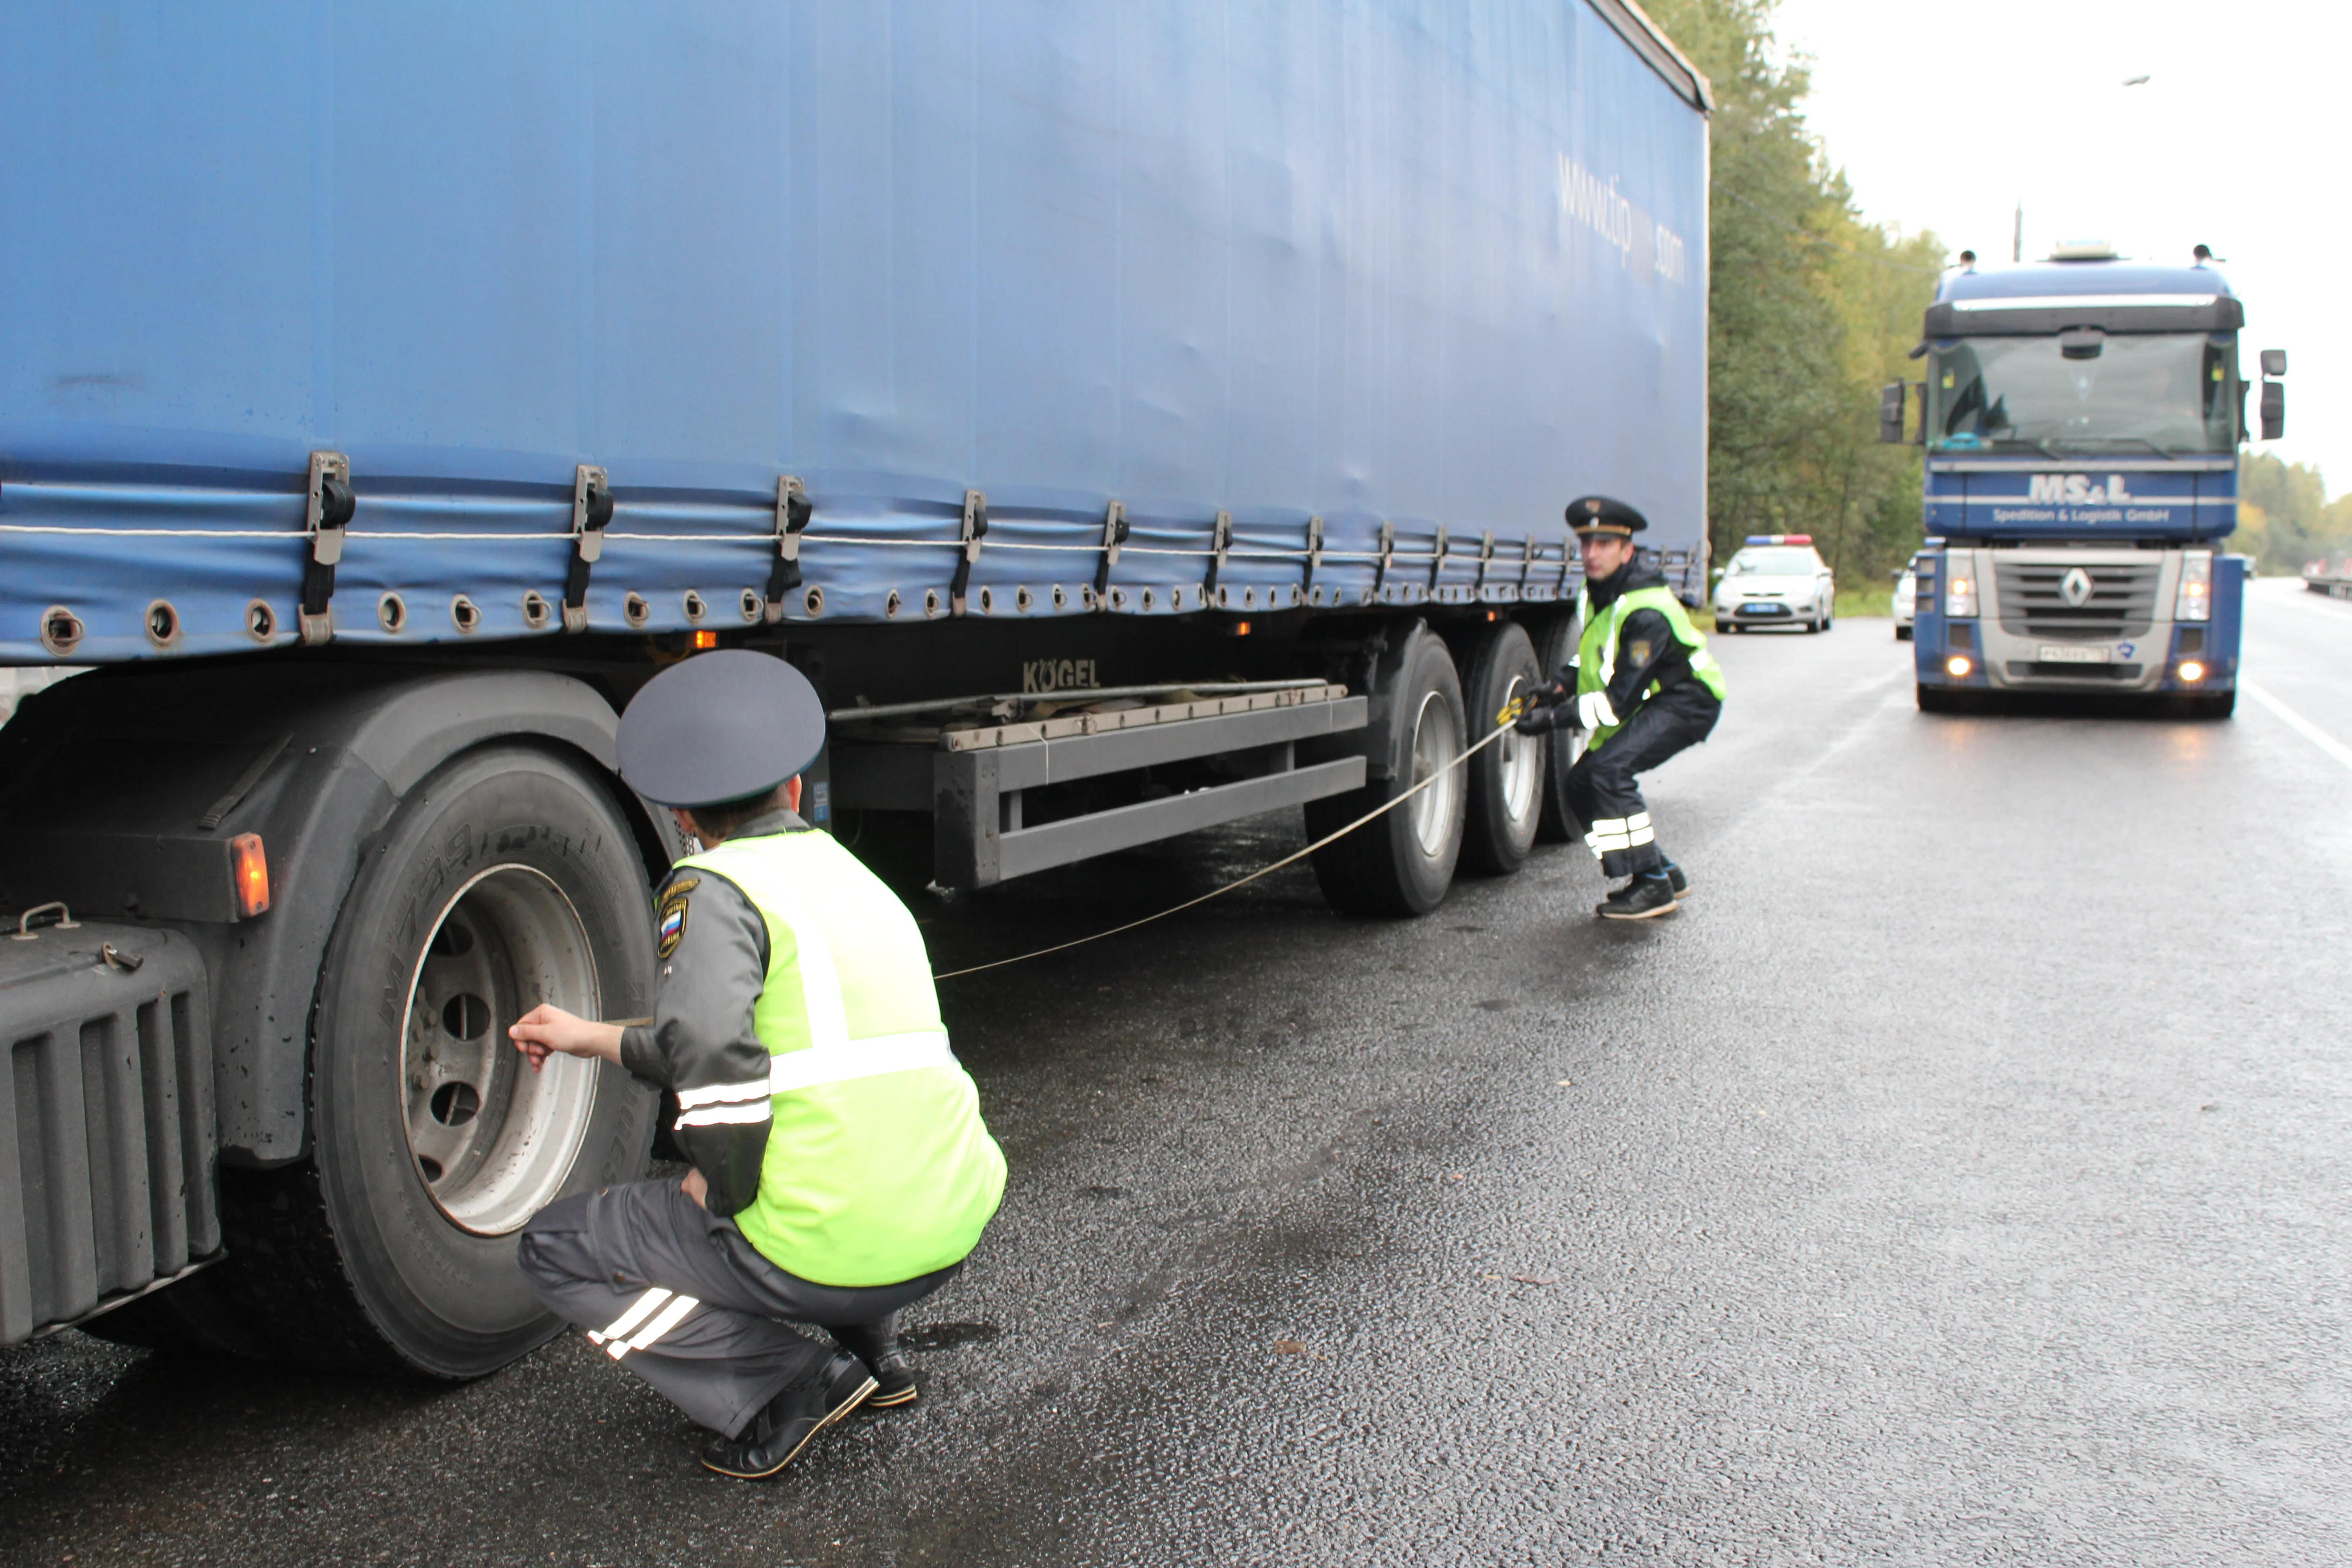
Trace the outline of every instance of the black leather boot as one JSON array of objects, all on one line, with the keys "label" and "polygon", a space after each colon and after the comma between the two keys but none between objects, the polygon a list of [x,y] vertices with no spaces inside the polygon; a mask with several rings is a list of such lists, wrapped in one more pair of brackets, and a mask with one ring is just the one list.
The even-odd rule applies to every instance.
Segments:
[{"label": "black leather boot", "polygon": [[777,1475],[824,1427],[851,1412],[873,1392],[877,1384],[864,1364],[850,1354],[814,1358],[812,1372],[786,1386],[734,1437],[714,1438],[704,1449],[700,1461],[712,1471],[739,1479],[758,1479]]},{"label": "black leather boot", "polygon": [[1596,908],[1597,916],[1610,920],[1643,920],[1674,912],[1677,903],[1668,878],[1660,872],[1650,872],[1635,877]]},{"label": "black leather boot", "polygon": [[913,1403],[918,1395],[915,1375],[899,1345],[896,1313],[871,1324],[828,1327],[827,1332],[845,1349],[856,1356],[872,1375],[877,1386],[866,1403],[874,1407],[891,1407]]}]

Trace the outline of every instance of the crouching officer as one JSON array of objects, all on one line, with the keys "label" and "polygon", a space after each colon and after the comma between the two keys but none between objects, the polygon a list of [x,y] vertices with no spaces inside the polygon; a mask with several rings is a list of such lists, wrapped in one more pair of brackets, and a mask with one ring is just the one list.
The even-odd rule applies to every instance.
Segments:
[{"label": "crouching officer", "polygon": [[[520,1238],[520,1264],[540,1299],[717,1435],[701,1457],[709,1469],[745,1479],[775,1475],[822,1429],[859,1405],[912,1402],[917,1387],[897,1342],[895,1314],[953,1277],[999,1205],[1006,1166],[979,1112],[975,1086],[949,1049],[922,939],[906,906],[841,846],[798,817],[800,771],[819,752],[825,725],[820,700],[806,678],[781,660],[740,650],[698,656],[656,676],[631,701],[618,728],[619,771],[646,798],[674,807],[680,829],[706,847],[677,863],[658,898],[655,1016],[649,1027],[594,1024],[541,1005],[509,1030],[536,1070],[551,1050],[614,1061],[677,1094],[676,1137],[694,1167],[685,1179],[641,1182],[559,1200],[533,1217]],[[784,1318],[827,1326],[829,1347],[785,1326]]]},{"label": "crouching officer", "polygon": [[1530,694],[1535,706],[1516,721],[1522,732],[1538,733],[1565,726],[1591,731],[1586,748],[1563,782],[1563,792],[1606,876],[1630,879],[1595,910],[1604,919],[1640,920],[1671,912],[1688,889],[1687,877],[1659,849],[1648,809],[1633,780],[1690,745],[1706,739],[1720,715],[1725,686],[1719,667],[1658,572],[1639,563],[1633,537],[1648,526],[1640,511],[1607,497],[1584,497],[1570,505],[1567,518],[1579,538],[1585,576],[1579,608],[1583,626],[1577,656],[1554,682]]}]

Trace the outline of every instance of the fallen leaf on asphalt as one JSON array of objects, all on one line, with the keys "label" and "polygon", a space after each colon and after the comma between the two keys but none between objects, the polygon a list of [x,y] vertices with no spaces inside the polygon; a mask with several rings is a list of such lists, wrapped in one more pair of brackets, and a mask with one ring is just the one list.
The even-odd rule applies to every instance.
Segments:
[{"label": "fallen leaf on asphalt", "polygon": [[1513,1281],[1532,1286],[1548,1286],[1557,1283],[1557,1279],[1544,1279],[1523,1275],[1513,1275],[1509,1277]]},{"label": "fallen leaf on asphalt", "polygon": [[1288,1339],[1280,1339],[1274,1342],[1272,1348],[1276,1354],[1291,1355],[1304,1353],[1307,1348],[1302,1342]]},{"label": "fallen leaf on asphalt", "polygon": [[1465,1179],[1465,1173],[1449,1173],[1445,1179],[1453,1181],[1461,1181]]}]

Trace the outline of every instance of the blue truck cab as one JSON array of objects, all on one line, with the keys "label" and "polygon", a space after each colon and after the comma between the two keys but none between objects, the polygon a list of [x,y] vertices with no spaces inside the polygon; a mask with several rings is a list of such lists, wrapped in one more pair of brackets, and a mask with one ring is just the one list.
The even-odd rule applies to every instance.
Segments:
[{"label": "blue truck cab", "polygon": [[[1886,388],[1881,437],[1901,441],[1909,390],[1919,393],[1927,548],[1919,560],[1914,648],[1919,707],[1934,710],[1972,706],[2002,692],[2103,693],[2156,699],[2200,716],[2226,717],[2234,704],[2245,560],[2224,548],[2237,520],[2239,447],[2247,436],[2238,346],[2243,308],[2201,246],[2192,266],[2160,266],[2120,259],[2105,246],[2073,246],[2042,263],[1979,270],[1970,253],[1941,280],[1914,357],[1926,361],[1926,382]],[[2283,353],[2263,354],[2263,437],[2274,439],[2283,418]]]}]

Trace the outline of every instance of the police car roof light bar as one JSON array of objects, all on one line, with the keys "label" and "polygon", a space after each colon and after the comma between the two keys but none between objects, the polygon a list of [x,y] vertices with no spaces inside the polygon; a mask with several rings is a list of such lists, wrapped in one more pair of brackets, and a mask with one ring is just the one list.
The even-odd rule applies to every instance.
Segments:
[{"label": "police car roof light bar", "polygon": [[1754,535],[1746,536],[1744,542],[1749,545],[1764,544],[1769,545],[1811,545],[1813,538],[1808,533],[1802,534]]}]

